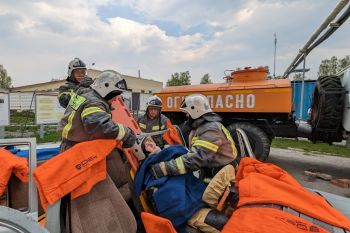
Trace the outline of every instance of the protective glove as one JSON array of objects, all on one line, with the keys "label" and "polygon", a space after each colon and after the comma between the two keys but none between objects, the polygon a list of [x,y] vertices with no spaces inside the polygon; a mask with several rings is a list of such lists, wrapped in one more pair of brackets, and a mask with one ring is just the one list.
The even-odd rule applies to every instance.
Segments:
[{"label": "protective glove", "polygon": [[125,148],[129,148],[133,146],[135,144],[136,140],[136,136],[134,132],[128,127],[123,126],[125,131],[125,135],[123,139],[122,140],[123,142],[122,147]]},{"label": "protective glove", "polygon": [[90,85],[94,82],[91,77],[85,76],[84,77],[81,81],[80,80],[79,87],[86,87],[84,88],[90,87]]},{"label": "protective glove", "polygon": [[66,108],[67,108],[68,105],[70,100],[71,96],[70,94],[62,94],[59,98],[59,100],[58,98],[61,107]]},{"label": "protective glove", "polygon": [[168,174],[168,173],[166,169],[165,163],[164,162],[160,162],[160,163],[152,165],[152,166],[150,171],[153,176],[157,179],[161,178],[161,177],[169,175]]}]

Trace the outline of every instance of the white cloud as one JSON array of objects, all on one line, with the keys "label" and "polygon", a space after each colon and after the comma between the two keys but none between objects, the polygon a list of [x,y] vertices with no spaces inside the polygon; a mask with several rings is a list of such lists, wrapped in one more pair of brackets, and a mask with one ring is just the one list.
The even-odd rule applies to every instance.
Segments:
[{"label": "white cloud", "polygon": [[[52,1],[48,2],[28,1],[9,1],[0,3],[0,30],[5,34],[0,37],[0,61],[12,76],[16,85],[47,81],[52,78],[65,77],[68,61],[77,56],[83,59],[87,64],[96,63],[95,69],[116,69],[125,74],[136,75],[139,68],[143,76],[166,82],[172,73],[189,70],[192,76],[193,83],[197,83],[205,73],[209,73],[214,81],[221,82],[224,70],[238,67],[268,65],[272,68],[273,60],[273,33],[277,33],[278,39],[276,72],[282,74],[298,51],[336,4],[331,0],[323,1],[262,1],[219,1],[214,4],[210,1],[139,0],[131,1],[84,1]],[[350,54],[349,44],[345,38],[349,37],[349,24],[348,22],[324,44],[308,57],[307,63],[316,73],[320,60],[335,55],[340,57]],[[138,22],[116,16],[103,21],[97,15],[98,8],[107,4],[127,5],[147,18],[145,22]],[[166,31],[151,23],[154,19],[173,22],[181,26],[184,30],[205,23],[212,34],[208,35],[198,32],[190,35],[170,36]]]}]

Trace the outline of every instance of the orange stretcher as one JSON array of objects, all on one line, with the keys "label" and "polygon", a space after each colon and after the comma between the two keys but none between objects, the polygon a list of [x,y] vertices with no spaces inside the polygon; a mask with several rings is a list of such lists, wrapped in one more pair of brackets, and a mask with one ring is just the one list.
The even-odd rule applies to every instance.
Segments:
[{"label": "orange stretcher", "polygon": [[[140,195],[140,202],[144,212],[141,213],[141,217],[145,227],[147,233],[176,233],[176,231],[172,224],[168,219],[157,216],[153,214],[151,209],[147,204],[143,195]],[[115,122],[120,123],[132,129],[137,135],[142,133],[141,129],[129,111],[122,98],[118,96],[112,104],[112,120]],[[172,125],[170,121],[167,124],[168,131],[163,135],[164,140],[169,144],[182,144],[182,141],[177,129],[176,126]],[[140,162],[138,160],[132,153],[131,149],[122,148],[120,144],[116,146],[122,150],[131,167],[130,174],[131,179],[133,180]]]}]

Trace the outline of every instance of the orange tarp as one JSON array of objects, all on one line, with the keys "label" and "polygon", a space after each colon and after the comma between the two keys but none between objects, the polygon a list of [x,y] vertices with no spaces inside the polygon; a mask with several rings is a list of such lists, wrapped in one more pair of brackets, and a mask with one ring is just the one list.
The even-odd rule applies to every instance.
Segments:
[{"label": "orange tarp", "polygon": [[276,209],[270,208],[240,208],[234,212],[229,221],[223,228],[222,233],[310,233],[314,232],[323,233],[329,232],[305,220],[288,213]]},{"label": "orange tarp", "polygon": [[[334,226],[350,230],[350,220],[334,208],[322,197],[303,188],[295,179],[282,169],[270,163],[263,163],[254,159],[248,158],[243,158],[240,163],[236,177],[236,185],[238,186],[239,196],[238,208],[250,204],[267,204],[271,203],[289,207],[306,215]],[[285,214],[287,218],[287,213],[280,211],[281,215]],[[253,215],[255,209],[250,208]],[[233,221],[234,216],[230,218],[230,222]],[[250,216],[245,218],[247,220],[252,216]],[[245,221],[244,217],[240,222]],[[258,222],[255,224],[259,224],[263,222]],[[239,213],[242,210],[238,209]],[[268,207],[263,210],[269,209]],[[280,226],[274,226],[278,228]]]},{"label": "orange tarp", "polygon": [[141,216],[146,232],[149,233],[177,233],[170,220],[167,219],[150,213],[144,212],[143,213],[142,211]]},{"label": "orange tarp", "polygon": [[46,209],[48,203],[52,205],[58,200],[69,193],[71,193],[71,198],[73,199],[89,192],[94,185],[106,178],[106,158],[115,147],[118,141],[111,139],[101,139],[99,140],[89,141],[80,143],[54,157],[43,164],[35,170],[33,174],[39,193],[42,206]]},{"label": "orange tarp", "polygon": [[0,148],[0,195],[1,197],[6,188],[11,175],[13,173],[23,182],[27,182],[28,180],[28,170],[29,172],[27,159],[19,157],[14,155],[10,152],[3,148]]}]

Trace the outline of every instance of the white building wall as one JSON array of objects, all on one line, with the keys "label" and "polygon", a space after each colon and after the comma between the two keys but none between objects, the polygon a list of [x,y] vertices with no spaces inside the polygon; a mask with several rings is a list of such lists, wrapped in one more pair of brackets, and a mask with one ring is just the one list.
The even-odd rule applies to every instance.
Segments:
[{"label": "white building wall", "polygon": [[[28,110],[30,109],[34,111],[35,109],[35,99],[34,92],[13,92],[11,93],[10,94],[10,110],[14,110],[21,111]],[[32,100],[33,98],[33,102],[31,108],[30,107]]]}]

